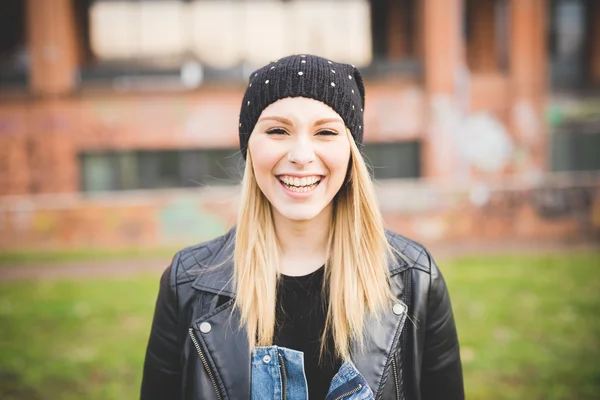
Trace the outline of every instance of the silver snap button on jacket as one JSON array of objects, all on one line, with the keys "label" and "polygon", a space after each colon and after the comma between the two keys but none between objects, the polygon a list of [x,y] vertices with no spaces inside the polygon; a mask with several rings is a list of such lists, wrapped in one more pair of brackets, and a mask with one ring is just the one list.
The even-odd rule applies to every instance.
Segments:
[{"label": "silver snap button on jacket", "polygon": [[269,355],[265,355],[263,358],[263,360],[265,363],[269,363],[271,361],[271,357]]},{"label": "silver snap button on jacket", "polygon": [[211,324],[207,322],[204,322],[200,324],[200,331],[205,334],[210,332],[212,328]]},{"label": "silver snap button on jacket", "polygon": [[403,314],[406,310],[406,306],[402,304],[396,304],[393,306],[393,310],[394,314],[399,315]]}]

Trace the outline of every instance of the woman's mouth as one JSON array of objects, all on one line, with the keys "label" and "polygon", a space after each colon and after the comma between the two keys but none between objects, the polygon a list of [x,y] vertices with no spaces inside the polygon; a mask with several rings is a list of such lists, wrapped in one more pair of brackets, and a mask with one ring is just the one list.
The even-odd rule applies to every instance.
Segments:
[{"label": "woman's mouth", "polygon": [[306,192],[310,192],[316,188],[319,184],[321,182],[322,176],[318,175],[309,176],[301,177],[297,177],[285,175],[279,175],[278,178],[282,185],[288,190],[294,192],[302,193]]}]

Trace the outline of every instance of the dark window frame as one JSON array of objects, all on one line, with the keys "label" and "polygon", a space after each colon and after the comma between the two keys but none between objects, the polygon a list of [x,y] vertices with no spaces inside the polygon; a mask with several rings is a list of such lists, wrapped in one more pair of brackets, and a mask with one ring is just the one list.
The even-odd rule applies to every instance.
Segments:
[{"label": "dark window frame", "polygon": [[[83,193],[104,192],[115,192],[129,190],[143,190],[200,187],[208,185],[214,186],[239,184],[243,167],[239,150],[234,148],[205,148],[201,149],[176,149],[124,151],[91,151],[79,153],[80,187]],[[99,188],[95,187],[96,183],[92,182],[94,172],[91,164],[95,158],[104,163],[104,167],[108,167],[109,183]]]},{"label": "dark window frame", "polygon": [[373,142],[365,143],[361,150],[373,178],[377,181],[391,179],[413,179],[422,177],[422,161],[421,163],[422,143],[418,139],[411,141],[387,142]]}]

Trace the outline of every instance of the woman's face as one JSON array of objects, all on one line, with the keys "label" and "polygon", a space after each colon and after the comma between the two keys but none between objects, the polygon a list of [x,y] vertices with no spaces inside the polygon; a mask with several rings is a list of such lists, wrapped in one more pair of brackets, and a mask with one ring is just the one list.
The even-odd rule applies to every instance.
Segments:
[{"label": "woman's face", "polygon": [[258,185],[273,207],[274,211],[284,217],[296,221],[311,220],[332,204],[332,200],[344,183],[350,158],[350,145],[343,120],[333,109],[319,101],[302,97],[280,99],[264,109],[250,137],[248,146],[252,161],[253,170]]}]

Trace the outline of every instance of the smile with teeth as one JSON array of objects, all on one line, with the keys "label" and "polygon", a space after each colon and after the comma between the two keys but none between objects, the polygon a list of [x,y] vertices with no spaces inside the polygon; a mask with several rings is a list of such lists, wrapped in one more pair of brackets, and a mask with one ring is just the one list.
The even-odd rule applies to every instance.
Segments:
[{"label": "smile with teeth", "polygon": [[296,192],[309,192],[315,189],[320,182],[322,176],[309,176],[300,178],[291,176],[282,175],[278,177],[280,181],[284,186],[288,190]]}]

